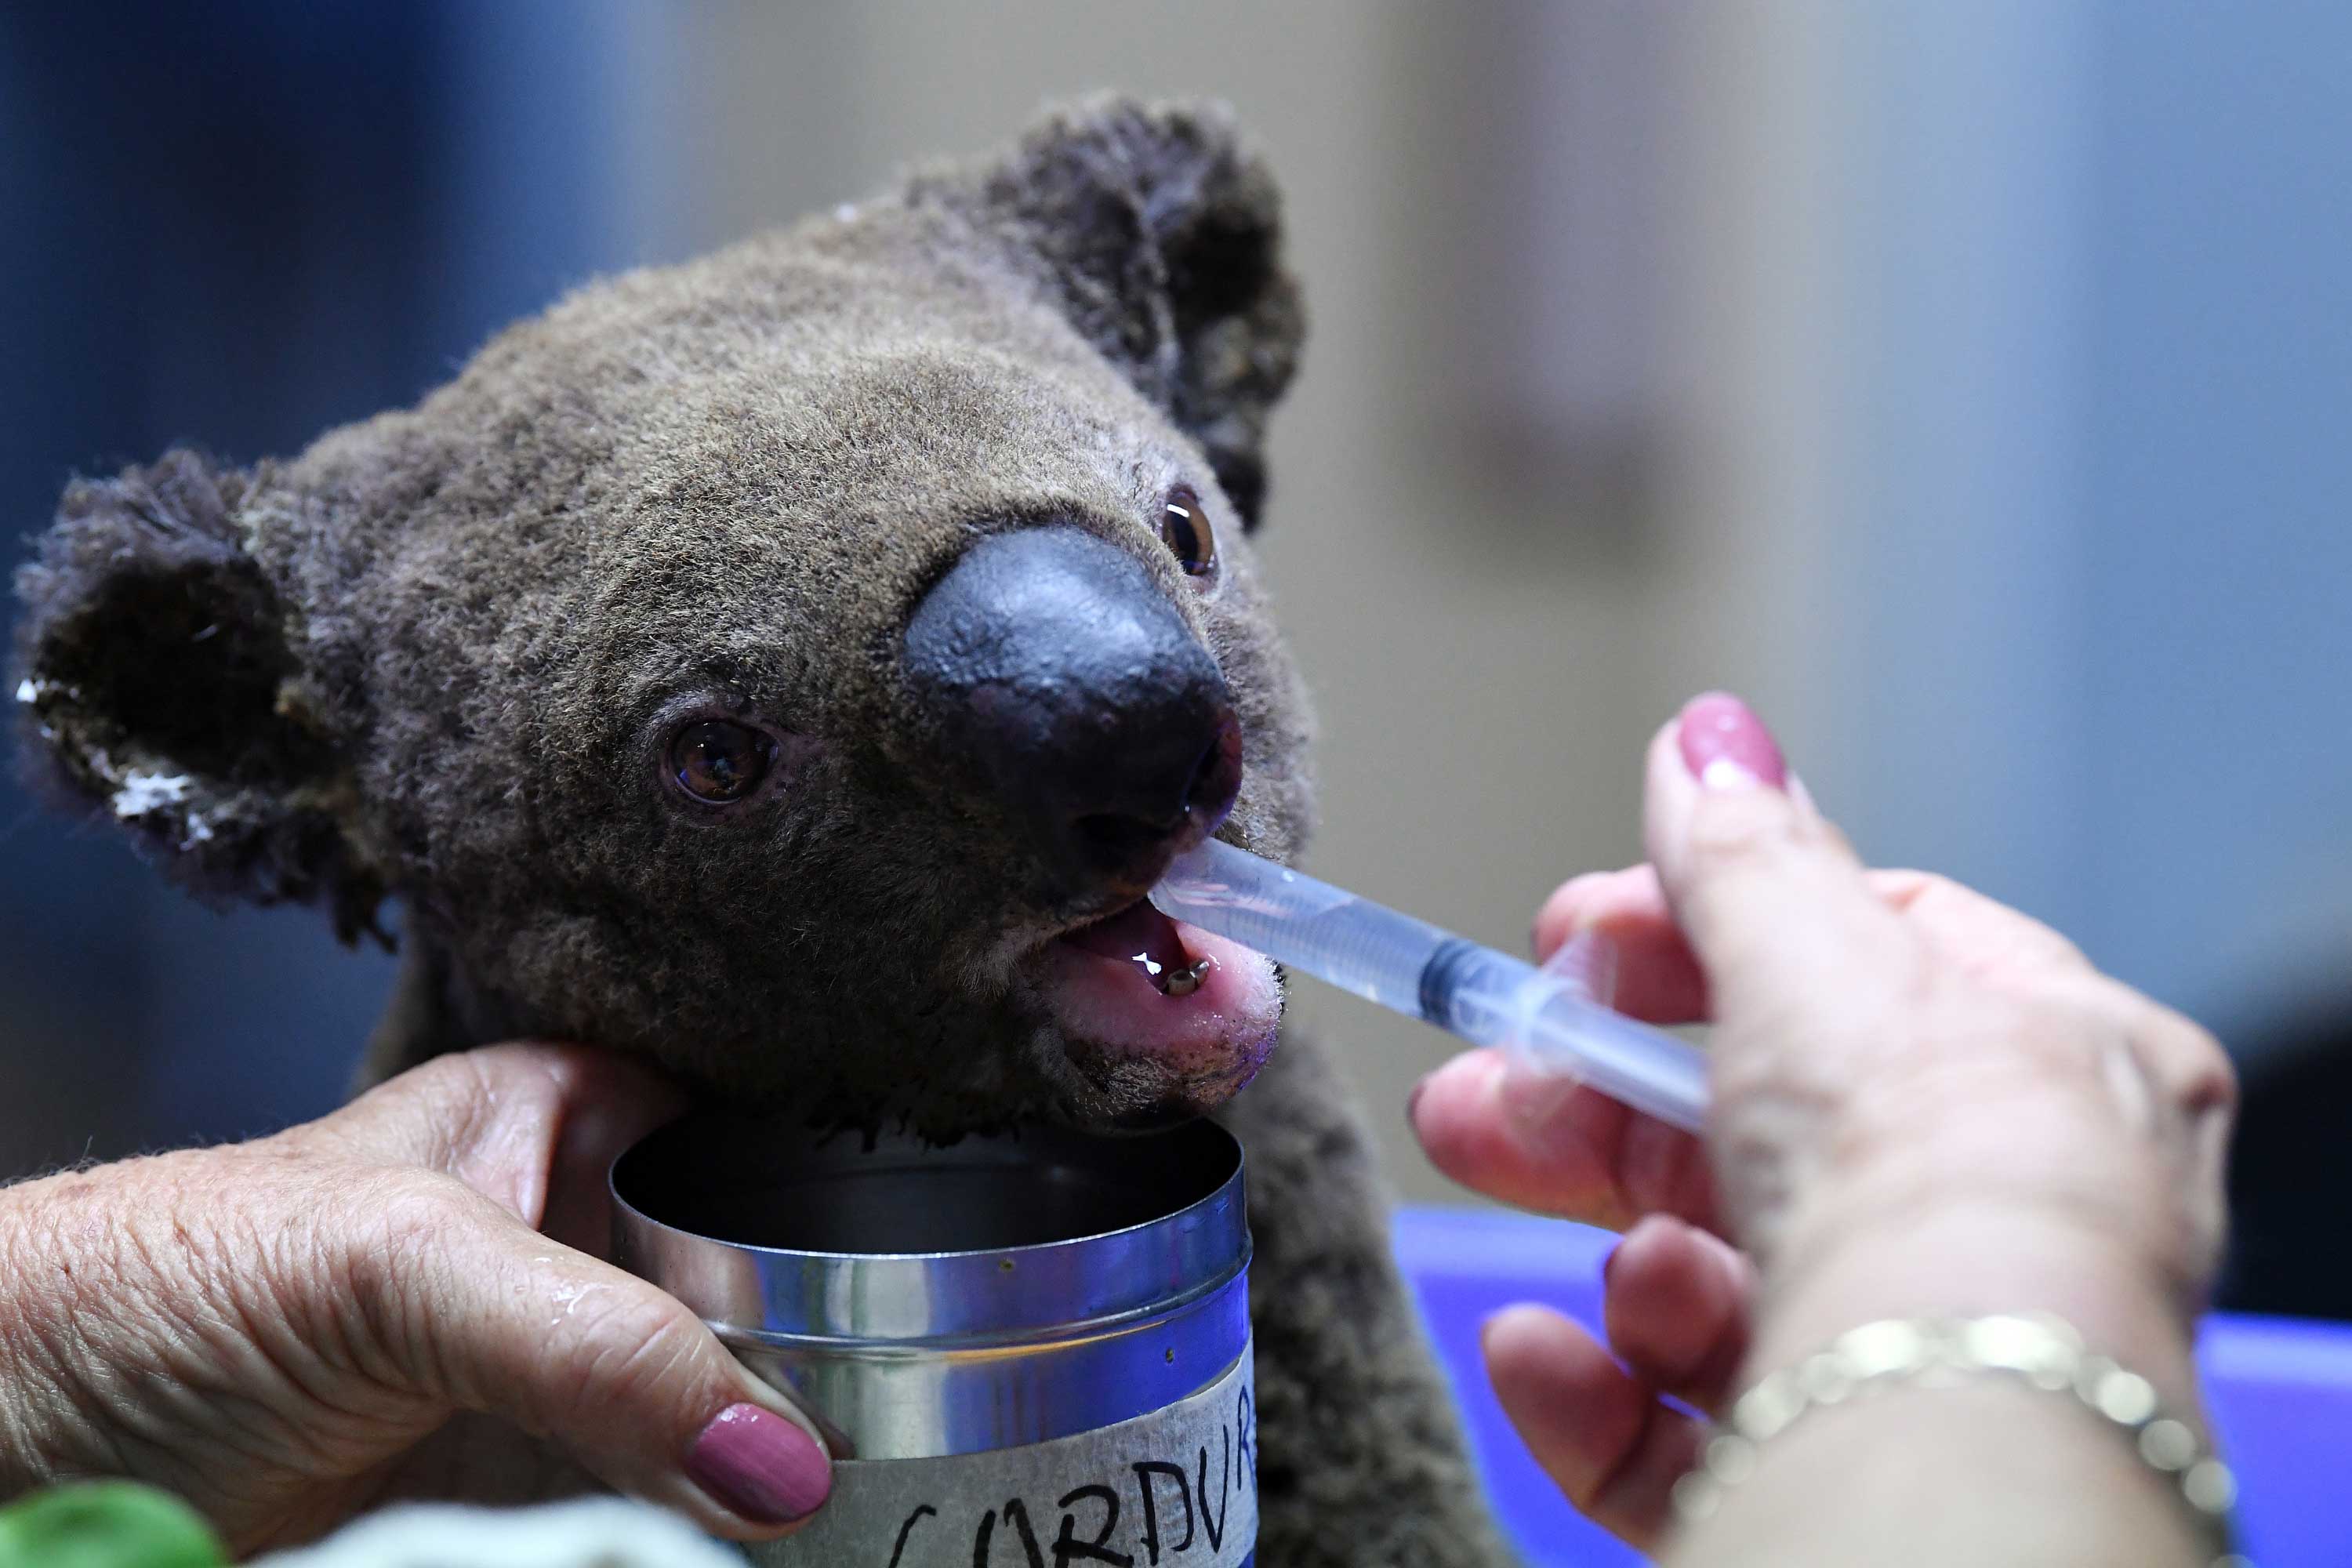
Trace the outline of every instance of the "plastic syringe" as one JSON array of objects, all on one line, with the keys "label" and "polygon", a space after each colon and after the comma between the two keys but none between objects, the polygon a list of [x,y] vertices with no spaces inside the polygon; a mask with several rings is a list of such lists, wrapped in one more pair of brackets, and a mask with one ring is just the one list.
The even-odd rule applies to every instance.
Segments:
[{"label": "plastic syringe", "polygon": [[1476,1045],[1502,1047],[1546,1073],[1566,1073],[1632,1108],[1688,1131],[1700,1128],[1706,1102],[1705,1058],[1673,1035],[1618,1015],[1592,996],[1591,987],[1554,967],[1539,968],[1212,838],[1180,857],[1149,898],[1162,913],[1245,946],[1400,1013],[1421,1018]]}]

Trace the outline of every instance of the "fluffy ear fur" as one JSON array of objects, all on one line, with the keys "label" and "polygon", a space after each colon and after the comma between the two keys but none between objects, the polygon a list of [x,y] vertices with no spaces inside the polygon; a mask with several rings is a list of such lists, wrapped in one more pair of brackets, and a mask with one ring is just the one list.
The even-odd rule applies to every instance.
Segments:
[{"label": "fluffy ear fur", "polygon": [[13,688],[37,773],[101,807],[157,851],[176,878],[205,896],[327,903],[345,941],[371,929],[383,889],[354,846],[352,790],[320,725],[307,715],[284,605],[246,545],[236,513],[248,477],[178,449],[110,480],[78,480],[68,489],[37,561],[18,571],[16,587],[24,604]]},{"label": "fluffy ear fur", "polygon": [[1202,447],[1228,498],[1251,527],[1257,521],[1265,487],[1263,439],[1267,413],[1292,377],[1305,326],[1297,284],[1281,264],[1279,197],[1272,178],[1221,105],[1140,105],[1118,98],[1097,98],[1055,112],[1032,129],[1011,153],[993,164],[917,179],[909,199],[942,201],[1004,237],[1039,264],[1074,325]]}]

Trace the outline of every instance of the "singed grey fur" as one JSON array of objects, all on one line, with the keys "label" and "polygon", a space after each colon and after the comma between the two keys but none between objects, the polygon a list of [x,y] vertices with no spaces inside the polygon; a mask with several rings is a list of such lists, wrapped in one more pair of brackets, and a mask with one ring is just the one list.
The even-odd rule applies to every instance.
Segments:
[{"label": "singed grey fur", "polygon": [[[1102,1125],[1183,1090],[1093,1042],[1065,1038],[1024,989],[1019,957],[1068,921],[989,802],[949,785],[896,652],[914,604],[975,536],[1048,521],[1076,525],[1136,554],[1196,628],[1231,687],[1246,738],[1244,791],[1224,835],[1276,858],[1296,855],[1312,826],[1307,714],[1244,537],[1263,502],[1265,420],[1292,374],[1304,326],[1270,179],[1221,110],[1097,99],[1048,116],[1007,153],[926,171],[877,198],[683,265],[601,281],[501,334],[421,405],[330,432],[297,458],[232,470],[189,451],[72,489],[17,588],[26,603],[14,690],[49,778],[135,832],[199,894],[317,903],[357,940],[387,898],[404,905],[403,982],[372,1048],[371,1077],[446,1050],[520,1035],[583,1040],[651,1057],[693,1085],[818,1126],[902,1121],[940,1137],[1028,1115]],[[1286,1034],[1269,1068],[1218,1114],[1244,1138],[1252,1167],[1265,1564],[1467,1564],[1500,1562],[1444,1389],[1387,1254],[1382,1201],[1366,1142],[1315,1042]],[[685,713],[748,715],[788,736],[779,786],[740,812],[685,811],[658,784],[660,737]],[[1198,595],[1156,536],[1160,501],[1177,482],[1195,487],[1221,541],[1223,583]]]}]

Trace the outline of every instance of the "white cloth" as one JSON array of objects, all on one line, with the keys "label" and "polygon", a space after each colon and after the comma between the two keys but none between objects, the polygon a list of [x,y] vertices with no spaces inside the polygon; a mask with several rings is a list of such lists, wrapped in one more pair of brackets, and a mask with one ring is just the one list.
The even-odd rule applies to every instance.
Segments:
[{"label": "white cloth", "polygon": [[258,1559],[249,1568],[744,1568],[745,1560],[735,1549],[711,1540],[672,1515],[650,1506],[617,1498],[592,1498],[519,1510],[497,1510],[449,1505],[412,1505],[392,1508],[354,1523],[321,1542]]}]

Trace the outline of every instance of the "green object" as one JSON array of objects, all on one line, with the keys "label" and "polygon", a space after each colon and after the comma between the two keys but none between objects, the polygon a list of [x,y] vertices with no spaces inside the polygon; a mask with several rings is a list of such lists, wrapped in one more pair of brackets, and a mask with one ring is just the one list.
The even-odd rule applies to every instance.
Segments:
[{"label": "green object", "polygon": [[206,1522],[184,1502],[163,1492],[133,1483],[111,1481],[63,1486],[37,1493],[0,1510],[0,1568],[225,1568],[229,1557]]}]

